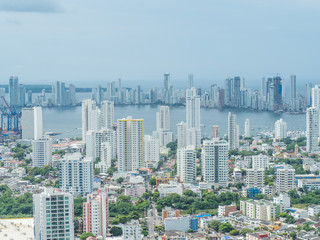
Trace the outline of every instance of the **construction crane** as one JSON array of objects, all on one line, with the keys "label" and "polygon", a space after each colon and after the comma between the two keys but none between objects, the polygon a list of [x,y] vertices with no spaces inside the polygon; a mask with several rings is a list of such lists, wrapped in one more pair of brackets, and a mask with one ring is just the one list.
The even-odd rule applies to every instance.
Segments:
[{"label": "construction crane", "polygon": [[2,143],[6,142],[8,137],[13,137],[11,138],[15,139],[21,138],[21,132],[22,134],[21,127],[21,111],[17,110],[14,106],[10,106],[7,102],[3,96],[2,96],[0,100],[2,100],[2,103],[0,107],[1,116],[0,121],[1,121],[0,130],[0,142]]}]

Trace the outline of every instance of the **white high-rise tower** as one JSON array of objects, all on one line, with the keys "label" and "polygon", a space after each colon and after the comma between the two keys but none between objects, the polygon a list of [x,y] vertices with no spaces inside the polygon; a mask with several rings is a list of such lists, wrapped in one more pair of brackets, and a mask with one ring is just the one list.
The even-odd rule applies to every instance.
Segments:
[{"label": "white high-rise tower", "polygon": [[235,114],[231,114],[231,112],[229,112],[228,119],[228,134],[229,150],[239,149],[239,127],[236,123],[236,116]]},{"label": "white high-rise tower", "polygon": [[245,131],[244,136],[247,137],[251,137],[250,128],[250,119],[246,119],[245,122]]},{"label": "white high-rise tower", "polygon": [[223,187],[227,185],[228,179],[228,143],[224,140],[220,140],[216,138],[212,140],[205,140],[203,143],[201,163],[201,173],[204,181],[209,183],[216,184]]},{"label": "white high-rise tower", "polygon": [[275,138],[278,139],[286,138],[287,136],[287,124],[281,117],[281,119],[276,121],[275,124]]},{"label": "white high-rise tower", "polygon": [[41,138],[43,135],[43,127],[42,112],[42,108],[40,107],[33,107],[31,108],[23,108],[22,111],[21,123],[22,125],[22,138],[25,139],[36,139],[34,140]]},{"label": "white high-rise tower", "polygon": [[101,110],[102,124],[101,122],[102,127],[109,128],[111,129],[114,123],[114,103],[115,102],[106,100],[101,103]]},{"label": "white high-rise tower", "polygon": [[311,108],[307,108],[306,119],[306,145],[306,150],[311,153],[314,152],[318,152],[319,148],[318,146],[319,130],[319,111],[318,109],[314,107],[309,107]]},{"label": "white high-rise tower", "polygon": [[118,120],[117,133],[117,144],[118,166],[118,172],[136,171],[145,165],[144,146],[143,121],[143,119],[132,119],[132,117],[128,117],[126,118]]},{"label": "white high-rise tower", "polygon": [[196,179],[196,154],[195,150],[193,146],[189,146],[185,148],[178,148],[177,153],[177,175],[180,176],[180,180],[183,182],[193,183]]},{"label": "white high-rise tower", "polygon": [[196,147],[200,147],[201,138],[200,119],[200,97],[196,95],[196,90],[193,86],[192,88],[186,90],[186,113],[187,135],[187,145],[193,145]]},{"label": "white high-rise tower", "polygon": [[82,102],[82,141],[84,141],[85,143],[87,131],[89,130],[93,130],[94,129],[90,129],[91,121],[92,113],[91,115],[92,110],[96,109],[96,102],[90,99],[87,99]]},{"label": "white high-rise tower", "polygon": [[168,106],[160,106],[160,111],[156,113],[156,121],[157,127],[156,131],[153,132],[153,137],[158,138],[160,141],[160,146],[165,148],[168,143],[173,141],[173,134],[174,133],[170,132],[170,110]]}]

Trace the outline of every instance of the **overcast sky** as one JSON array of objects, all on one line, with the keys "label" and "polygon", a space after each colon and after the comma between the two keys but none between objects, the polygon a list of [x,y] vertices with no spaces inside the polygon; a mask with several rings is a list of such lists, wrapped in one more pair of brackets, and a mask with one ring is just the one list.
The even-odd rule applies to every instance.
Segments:
[{"label": "overcast sky", "polygon": [[172,84],[179,85],[186,83],[188,74],[193,73],[197,87],[207,83],[221,83],[225,77],[239,75],[245,77],[247,86],[253,85],[264,76],[279,74],[288,79],[290,74],[296,74],[300,84],[309,81],[320,81],[320,0],[161,0],[0,0],[0,77],[2,85],[7,83],[10,75],[18,75],[21,83],[51,83],[57,80],[75,83],[79,86],[89,86],[122,78],[123,84],[133,86],[140,83],[144,86],[157,85],[162,86],[162,74],[170,71]]}]

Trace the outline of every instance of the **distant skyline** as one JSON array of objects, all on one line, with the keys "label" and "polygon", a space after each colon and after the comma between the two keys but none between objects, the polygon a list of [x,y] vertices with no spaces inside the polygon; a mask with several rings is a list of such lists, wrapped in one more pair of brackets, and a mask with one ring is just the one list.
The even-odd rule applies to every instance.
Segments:
[{"label": "distant skyline", "polygon": [[259,86],[261,78],[278,74],[284,77],[287,86],[290,74],[297,74],[297,85],[301,86],[307,82],[320,83],[320,69],[318,65],[320,49],[320,2],[316,0],[267,0],[225,0],[221,1],[211,0],[153,0],[118,1],[104,0],[87,1],[81,0],[0,0],[0,26],[1,30],[0,59],[1,70],[0,74],[1,84],[7,84],[10,75],[18,75],[22,84],[50,84],[57,80],[75,84],[80,87],[85,87],[122,79],[124,86],[163,86],[163,73],[171,72],[172,85],[179,87],[187,86],[187,75],[193,72],[196,87],[205,87],[211,83],[223,84],[223,78],[230,76],[245,76],[247,87]]}]

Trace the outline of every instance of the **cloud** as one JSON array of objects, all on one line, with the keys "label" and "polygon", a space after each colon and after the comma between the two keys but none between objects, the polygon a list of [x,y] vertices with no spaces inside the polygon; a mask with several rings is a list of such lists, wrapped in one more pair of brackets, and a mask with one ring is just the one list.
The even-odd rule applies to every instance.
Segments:
[{"label": "cloud", "polygon": [[62,11],[62,6],[56,1],[58,0],[1,0],[0,3],[0,11],[11,12],[37,12],[41,13],[42,12],[49,13],[58,12]]}]

